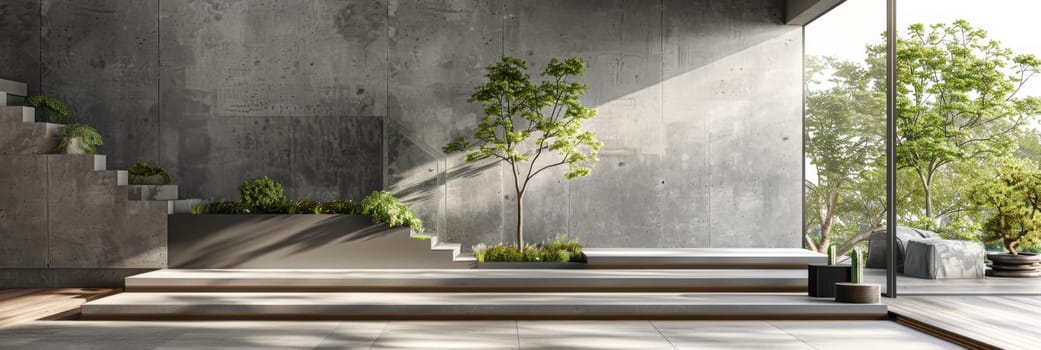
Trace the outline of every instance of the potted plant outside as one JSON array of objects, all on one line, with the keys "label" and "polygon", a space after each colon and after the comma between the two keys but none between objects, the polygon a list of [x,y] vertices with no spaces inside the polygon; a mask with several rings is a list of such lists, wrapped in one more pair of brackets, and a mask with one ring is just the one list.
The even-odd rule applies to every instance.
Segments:
[{"label": "potted plant outside", "polygon": [[96,154],[96,147],[103,144],[103,138],[94,128],[88,125],[76,123],[64,126],[60,130],[60,134],[62,139],[58,146],[60,151],[67,154]]},{"label": "potted plant outside", "polygon": [[1041,255],[1019,251],[1020,247],[1027,245],[1036,245],[1041,237],[1041,193],[1041,172],[1035,163],[1015,158],[1001,159],[998,165],[974,185],[968,196],[977,209],[990,214],[989,218],[984,222],[982,239],[987,242],[1000,242],[1006,251],[988,253],[987,258],[992,262],[991,269],[987,271],[988,275],[999,277],[1041,277]]},{"label": "potted plant outside", "polygon": [[880,286],[877,284],[870,284],[864,283],[864,269],[866,262],[866,258],[862,248],[858,247],[851,252],[851,282],[840,282],[835,284],[835,299],[837,302],[854,303],[880,303]]},{"label": "potted plant outside", "polygon": [[568,239],[564,234],[558,234],[553,239],[534,245],[528,245],[523,248],[519,248],[512,244],[499,244],[490,246],[483,244],[474,245],[473,252],[479,269],[501,269],[524,268],[553,269],[581,268],[585,266],[585,257],[582,246],[577,239]]}]

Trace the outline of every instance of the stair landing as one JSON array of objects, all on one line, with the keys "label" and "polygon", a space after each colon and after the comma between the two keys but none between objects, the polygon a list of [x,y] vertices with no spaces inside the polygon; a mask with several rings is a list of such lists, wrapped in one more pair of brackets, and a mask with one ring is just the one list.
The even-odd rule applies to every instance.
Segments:
[{"label": "stair landing", "polygon": [[800,248],[587,248],[583,250],[587,260],[586,268],[659,268],[702,269],[806,269],[806,265],[827,263],[827,255]]}]

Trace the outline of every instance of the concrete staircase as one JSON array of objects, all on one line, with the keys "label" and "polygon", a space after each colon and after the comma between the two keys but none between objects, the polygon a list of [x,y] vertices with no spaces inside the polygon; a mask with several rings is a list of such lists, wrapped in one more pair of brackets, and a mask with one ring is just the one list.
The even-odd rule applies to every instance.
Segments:
[{"label": "concrete staircase", "polygon": [[4,234],[0,248],[0,288],[67,287],[101,287],[121,285],[123,277],[166,266],[166,217],[170,207],[170,202],[130,200],[126,170],[108,170],[105,156],[57,154],[60,124],[36,122],[34,108],[23,106],[27,92],[26,84],[0,79],[0,185],[0,231]]},{"label": "concrete staircase", "polygon": [[884,319],[888,313],[884,304],[843,304],[795,292],[781,293],[777,289],[795,291],[805,288],[805,271],[776,269],[763,270],[677,269],[653,270],[590,269],[524,270],[492,269],[407,269],[305,270],[239,269],[235,270],[161,270],[126,278],[127,292],[87,303],[82,308],[82,318],[89,320],[133,319],[138,320],[174,319],[178,320],[225,319],[328,320],[512,319]]}]

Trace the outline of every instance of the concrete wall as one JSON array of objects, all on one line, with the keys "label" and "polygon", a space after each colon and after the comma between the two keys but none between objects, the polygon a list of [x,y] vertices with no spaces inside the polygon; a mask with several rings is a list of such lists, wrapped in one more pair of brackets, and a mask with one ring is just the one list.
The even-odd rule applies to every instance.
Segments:
[{"label": "concrete wall", "polygon": [[[0,34],[13,49],[0,54],[0,76],[31,77],[34,69],[41,72],[43,92],[64,98],[113,139],[104,149],[115,167],[141,160],[158,161],[172,170],[185,195],[208,197],[230,196],[243,178],[267,174],[286,183],[291,196],[356,198],[384,183],[402,192],[430,224],[440,222],[442,239],[470,244],[511,239],[515,213],[509,175],[498,163],[465,164],[455,155],[440,163],[436,150],[451,138],[471,133],[481,115],[478,107],[465,102],[473,87],[482,81],[482,68],[504,54],[526,58],[538,71],[550,57],[579,56],[588,62],[586,82],[592,87],[584,101],[601,112],[588,126],[604,141],[600,166],[588,178],[566,181],[556,172],[541,176],[526,199],[528,238],[536,241],[563,231],[597,247],[800,247],[801,217],[802,28],[784,25],[786,4],[777,0],[641,0],[448,0],[202,1],[180,0],[17,0],[0,14],[5,29],[15,20],[22,24]],[[449,175],[443,187],[435,176],[446,169]]]}]

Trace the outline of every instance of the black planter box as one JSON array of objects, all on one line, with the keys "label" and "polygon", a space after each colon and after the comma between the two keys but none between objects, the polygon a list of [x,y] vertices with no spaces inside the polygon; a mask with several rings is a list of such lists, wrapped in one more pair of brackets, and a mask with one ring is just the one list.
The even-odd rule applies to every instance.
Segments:
[{"label": "black planter box", "polygon": [[835,297],[835,283],[844,282],[851,282],[852,272],[850,265],[808,264],[808,288],[809,296],[814,297]]}]

